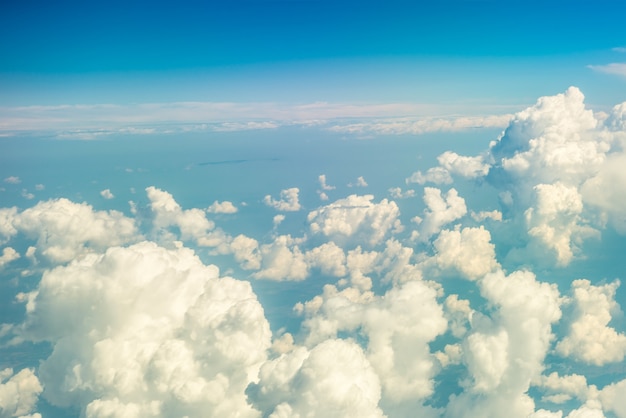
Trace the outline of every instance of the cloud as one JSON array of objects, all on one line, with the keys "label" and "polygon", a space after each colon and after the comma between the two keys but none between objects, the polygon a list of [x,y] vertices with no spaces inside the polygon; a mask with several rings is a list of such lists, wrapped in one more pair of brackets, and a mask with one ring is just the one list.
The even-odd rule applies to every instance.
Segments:
[{"label": "cloud", "polygon": [[19,254],[16,250],[11,247],[7,247],[3,248],[2,253],[0,256],[0,271],[7,264],[15,260],[20,258]]},{"label": "cloud", "polygon": [[363,176],[359,176],[356,181],[355,183],[350,183],[349,182],[348,187],[367,187],[368,185]]},{"label": "cloud", "polygon": [[21,329],[22,338],[34,341],[48,341],[53,347],[52,354],[39,366],[40,378],[45,389],[43,394],[49,402],[61,406],[78,405],[87,416],[198,416],[202,415],[255,417],[259,414],[246,402],[245,389],[256,377],[270,344],[270,331],[261,306],[248,283],[225,277],[220,279],[217,267],[204,265],[191,250],[184,248],[168,250],[148,241],[125,248],[112,246],[103,254],[92,254],[46,272],[36,290],[27,296],[27,318]]},{"label": "cloud", "polygon": [[437,158],[440,166],[452,174],[456,174],[466,178],[474,178],[486,176],[489,170],[489,165],[485,163],[483,157],[479,156],[473,157],[462,156],[450,151],[446,151]]},{"label": "cloud", "polygon": [[436,251],[435,261],[441,269],[453,268],[467,278],[474,280],[484,276],[493,271],[499,266],[495,256],[495,247],[491,242],[491,237],[490,233],[482,227],[476,228],[467,228],[451,230],[445,230],[441,232],[433,244]]},{"label": "cloud", "polygon": [[232,202],[228,201],[218,202],[217,199],[214,203],[209,206],[207,210],[210,213],[232,214],[238,212],[237,208]]},{"label": "cloud", "polygon": [[253,385],[248,392],[255,405],[267,416],[273,418],[302,417],[321,418],[337,416],[348,417],[364,417],[381,418],[385,416],[378,406],[381,390],[380,384],[377,376],[360,347],[351,340],[329,339],[309,350],[303,347],[299,347],[265,364],[261,370],[259,383]]},{"label": "cloud", "polygon": [[173,227],[177,228],[180,234],[180,239],[185,240],[194,239],[201,245],[216,246],[216,243],[212,243],[209,236],[209,232],[215,228],[214,223],[208,220],[204,211],[196,208],[183,210],[170,193],[151,186],[146,189],[150,203],[150,207],[154,216],[153,223],[155,229],[155,233],[162,239],[177,239],[177,237],[168,237],[169,229]]},{"label": "cloud", "polygon": [[271,197],[270,195],[266,195],[263,200],[266,205],[272,207],[277,210],[282,211],[299,211],[301,207],[298,196],[299,192],[299,189],[294,187],[280,191],[280,199],[276,200]]},{"label": "cloud", "polygon": [[590,65],[587,67],[595,71],[607,74],[616,75],[626,77],[626,63],[612,63],[604,65]]},{"label": "cloud", "polygon": [[422,240],[427,240],[433,235],[438,233],[443,226],[460,218],[467,213],[467,208],[464,199],[458,195],[458,192],[452,187],[444,196],[439,188],[425,187],[423,199],[426,205],[424,212],[424,218],[420,222],[420,228],[419,232]]},{"label": "cloud", "polygon": [[416,193],[415,190],[411,189],[407,190],[404,193],[400,187],[393,187],[395,188],[390,188],[388,191],[392,198],[397,199],[402,199],[407,198],[414,197]]},{"label": "cloud", "polygon": [[331,186],[326,183],[327,179],[325,174],[323,174],[318,177],[318,182],[319,180],[321,190],[328,191],[333,190],[336,188],[333,186]]},{"label": "cloud", "polygon": [[21,183],[21,181],[19,177],[15,176],[10,176],[4,179],[5,184],[6,183],[11,184],[17,184]]},{"label": "cloud", "polygon": [[571,301],[574,305],[575,311],[573,320],[569,326],[568,334],[557,344],[556,349],[558,353],[564,356],[570,356],[577,360],[598,366],[613,362],[622,362],[626,354],[626,335],[618,332],[608,325],[612,318],[611,313],[615,311],[618,306],[614,299],[616,291],[620,283],[618,280],[611,283],[597,286],[592,285],[588,280],[579,279],[572,282],[573,297]]},{"label": "cloud", "polygon": [[422,185],[426,183],[443,184],[451,184],[453,181],[449,171],[442,167],[434,167],[427,170],[424,174],[420,171],[415,172],[409,177],[405,180],[407,184],[416,183]]},{"label": "cloud", "polygon": [[335,337],[341,332],[356,337],[357,333],[365,337],[365,352],[370,363],[380,378],[383,388],[383,398],[395,406],[405,403],[414,404],[432,394],[434,385],[432,379],[436,371],[436,362],[430,351],[428,343],[447,330],[447,321],[443,315],[443,310],[436,300],[437,292],[425,282],[414,280],[393,287],[382,296],[376,296],[370,290],[363,291],[351,286],[340,291],[336,286],[326,285],[322,294],[305,303],[296,306],[296,310],[305,314],[304,327],[307,331],[306,343],[310,346]]},{"label": "cloud", "polygon": [[18,213],[15,209],[0,211],[0,233],[6,236],[15,235],[18,231],[30,238],[37,240],[36,246],[38,253],[53,262],[58,263],[68,262],[82,254],[103,250],[109,247],[135,241],[138,235],[137,228],[133,219],[125,217],[122,213],[115,211],[94,211],[92,207],[86,203],[78,204],[62,198],[54,200],[43,201],[32,207]]},{"label": "cloud", "polygon": [[360,196],[356,195],[351,195],[346,198],[340,199],[328,205],[309,212],[307,219],[310,225],[310,229],[313,234],[321,234],[339,243],[353,237],[357,242],[365,242],[370,245],[374,245],[382,241],[388,232],[399,225],[399,209],[395,202],[384,199],[378,203],[373,203],[374,195],[368,195]]},{"label": "cloud", "polygon": [[[22,416],[26,418],[26,414],[32,413],[35,408],[39,396],[43,389],[39,380],[31,369],[24,369],[14,374],[10,367],[0,371],[0,417],[18,417]],[[31,418],[41,418],[41,414],[34,414]]]},{"label": "cloud", "polygon": [[105,199],[109,200],[114,198],[114,196],[112,192],[108,189],[107,189],[100,191],[100,195]]}]

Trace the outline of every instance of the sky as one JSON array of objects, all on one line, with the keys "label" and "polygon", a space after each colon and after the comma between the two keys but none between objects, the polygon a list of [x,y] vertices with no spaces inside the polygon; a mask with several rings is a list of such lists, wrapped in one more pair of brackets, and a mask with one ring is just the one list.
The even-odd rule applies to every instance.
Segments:
[{"label": "sky", "polygon": [[624,248],[626,244],[626,48],[623,20],[626,6],[616,2],[449,0],[435,2],[276,0],[149,2],[43,2],[31,0],[0,5],[0,417],[225,417],[626,418],[626,301]]}]

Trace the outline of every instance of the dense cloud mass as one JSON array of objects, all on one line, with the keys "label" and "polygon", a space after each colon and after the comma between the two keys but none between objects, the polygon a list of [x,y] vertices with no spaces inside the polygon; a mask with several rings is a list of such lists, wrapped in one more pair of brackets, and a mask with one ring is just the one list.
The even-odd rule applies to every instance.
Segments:
[{"label": "dense cloud mass", "polygon": [[[411,167],[379,196],[374,193],[375,173],[353,173],[339,186],[329,185],[325,174],[309,179],[314,188],[306,192],[305,184],[282,190],[277,198],[264,189],[246,197],[212,196],[198,207],[183,208],[170,192],[152,185],[132,198],[130,215],[60,198],[45,199],[26,208],[0,208],[0,274],[21,315],[0,325],[0,350],[39,349],[36,363],[0,370],[0,417],[40,417],[48,403],[75,417],[287,417],[568,418],[626,418],[626,346],[619,278],[594,275],[591,245],[604,250],[625,233],[626,104],[616,105],[608,115],[587,109],[581,92],[573,87],[562,94],[540,98],[535,105],[514,115],[505,130],[477,155],[467,157],[451,150],[441,153],[430,168]],[[113,206],[123,193],[112,187],[95,198]],[[572,264],[591,277],[567,270]]]}]

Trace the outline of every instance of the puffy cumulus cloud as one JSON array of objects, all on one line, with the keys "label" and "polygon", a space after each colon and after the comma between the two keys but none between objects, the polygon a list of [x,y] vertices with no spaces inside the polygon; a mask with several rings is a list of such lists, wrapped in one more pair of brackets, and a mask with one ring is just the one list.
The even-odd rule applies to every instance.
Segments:
[{"label": "puffy cumulus cloud", "polygon": [[332,242],[328,242],[312,249],[305,254],[305,258],[310,266],[313,268],[319,268],[322,273],[328,275],[336,277],[342,277],[347,274],[346,261],[346,256],[343,250],[334,243]]},{"label": "puffy cumulus cloud", "polygon": [[472,331],[463,340],[463,358],[472,379],[465,384],[466,390],[460,394],[451,396],[450,401],[445,413],[445,417],[458,417],[477,416],[494,418],[504,416],[525,418],[534,412],[534,401],[526,394],[532,381],[537,381],[543,369],[543,362],[553,336],[550,326],[561,318],[560,298],[556,285],[538,282],[532,272],[518,271],[506,276],[501,270],[487,275],[478,281],[482,295],[495,310],[491,318],[474,312],[471,318]]},{"label": "puffy cumulus cloud", "polygon": [[272,207],[277,210],[282,211],[298,211],[302,208],[299,202],[299,188],[290,188],[280,191],[280,199],[277,200],[272,198],[270,195],[266,195],[263,200],[266,205]]},{"label": "puffy cumulus cloud", "polygon": [[105,199],[109,200],[114,198],[114,194],[109,190],[111,189],[105,189],[100,192],[100,195]]},{"label": "puffy cumulus cloud", "polygon": [[311,233],[324,235],[339,243],[351,238],[359,242],[365,242],[372,246],[381,242],[389,231],[400,226],[398,218],[400,212],[395,202],[384,199],[377,203],[373,202],[374,195],[351,195],[310,212],[307,219],[310,224]]},{"label": "puffy cumulus cloud", "polygon": [[258,241],[242,234],[240,234],[232,240],[229,244],[228,252],[233,254],[235,259],[241,266],[244,270],[258,270],[261,266],[261,255],[259,251],[259,246]]},{"label": "puffy cumulus cloud", "polygon": [[474,178],[486,176],[490,167],[484,160],[482,156],[478,156],[472,157],[462,156],[450,151],[446,151],[437,158],[440,166],[452,174],[456,174],[466,178]]},{"label": "puffy cumulus cloud", "polygon": [[440,231],[442,227],[449,223],[461,218],[467,213],[467,208],[464,199],[458,195],[456,189],[452,188],[443,196],[441,190],[436,188],[426,187],[424,190],[424,194],[423,198],[426,205],[424,212],[424,218],[419,220],[420,226],[419,232],[422,240],[426,240]]},{"label": "puffy cumulus cloud", "polygon": [[618,418],[626,418],[626,379],[606,386],[600,391],[599,396],[602,406],[605,410],[614,412]]},{"label": "puffy cumulus cloud", "polygon": [[40,364],[39,375],[45,388],[43,395],[54,405],[80,407],[87,417],[134,416],[227,416],[258,417],[259,413],[246,402],[245,388],[255,380],[270,344],[271,334],[261,306],[248,283],[230,278],[220,278],[217,267],[204,265],[190,249],[168,250],[148,241],[125,248],[113,246],[103,254],[91,254],[45,273],[38,288],[27,296],[27,318],[20,331],[23,338],[34,341],[49,341],[53,348],[52,354]]},{"label": "puffy cumulus cloud", "polygon": [[209,206],[207,210],[209,213],[222,214],[230,214],[237,213],[238,209],[232,202],[228,201],[218,202],[217,199],[214,203]]},{"label": "puffy cumulus cloud", "polygon": [[15,260],[20,258],[19,254],[16,250],[11,247],[7,247],[3,248],[2,253],[0,256],[0,271],[7,264]]},{"label": "puffy cumulus cloud", "polygon": [[381,393],[381,386],[377,376],[362,350],[355,342],[349,340],[329,339],[310,349],[299,347],[263,365],[261,370],[259,383],[251,386],[248,393],[257,408],[263,411],[264,416],[275,418],[302,417],[318,418],[335,417],[362,417],[381,418],[385,416],[378,406]]},{"label": "puffy cumulus cloud", "polygon": [[[580,190],[584,203],[589,206],[598,209],[607,215],[609,223],[621,234],[626,234],[626,217],[623,216],[626,211],[626,203],[623,198],[626,194],[626,170],[623,169],[626,165],[626,153],[616,153],[608,156],[606,161],[595,175],[587,180],[582,186]],[[626,123],[623,129],[626,133]]]},{"label": "puffy cumulus cloud", "polygon": [[327,182],[326,175],[324,174],[320,175],[319,175],[318,179],[320,186],[321,190],[328,191],[333,190],[336,188],[333,186],[331,186],[327,184]]},{"label": "puffy cumulus cloud", "polygon": [[438,292],[426,282],[418,280],[404,283],[393,287],[380,297],[367,290],[363,291],[355,287],[348,287],[342,290],[332,285],[325,285],[323,294],[296,306],[296,311],[305,314],[303,326],[306,331],[306,344],[310,346],[329,339],[336,338],[340,332],[358,338],[364,339],[366,356],[381,380],[385,402],[395,405],[406,403],[417,403],[432,394],[434,384],[432,380],[437,370],[437,360],[430,350],[429,343],[447,330],[447,323],[441,306],[437,301]]},{"label": "puffy cumulus cloud", "polygon": [[412,183],[416,183],[422,185],[426,183],[443,184],[451,184],[453,180],[448,170],[442,167],[435,167],[428,169],[424,174],[420,171],[415,172],[409,177],[404,181],[408,184]]},{"label": "puffy cumulus cloud", "polygon": [[[570,400],[574,397],[584,403],[590,395],[590,389],[584,376],[576,374],[561,376],[558,373],[554,372],[547,376],[541,376],[540,380],[537,385],[545,390],[549,395],[544,396],[542,400],[557,403],[563,403]],[[592,389],[595,391],[595,387]]]},{"label": "puffy cumulus cloud", "polygon": [[578,184],[596,170],[604,161],[606,152],[610,149],[612,137],[598,130],[599,121],[595,118],[593,112],[585,107],[583,94],[576,87],[571,87],[563,94],[540,98],[534,106],[516,114],[500,139],[494,143],[490,150],[494,161],[494,167],[499,174],[505,174],[516,180],[519,186],[561,181],[570,184]]},{"label": "puffy cumulus cloud", "polygon": [[[39,396],[43,389],[39,380],[31,369],[23,369],[15,375],[11,367],[0,371],[0,417],[4,418],[15,417],[27,418],[26,414],[33,412]],[[41,418],[41,415],[37,413],[29,416],[35,418]]]},{"label": "puffy cumulus cloud", "polygon": [[388,190],[392,198],[396,199],[400,199],[414,197],[416,193],[415,190],[411,189],[407,190],[404,193],[400,187],[395,187]]},{"label": "puffy cumulus cloud", "polygon": [[356,182],[348,184],[348,187],[367,187],[368,185],[363,176],[359,176],[356,181]]},{"label": "puffy cumulus cloud", "polygon": [[490,219],[494,221],[502,221],[502,214],[503,213],[498,210],[494,210],[490,211],[484,211],[476,212],[472,211],[471,214],[472,219],[473,219],[477,222],[482,222],[486,220],[486,219]]},{"label": "puffy cumulus cloud", "polygon": [[598,366],[613,362],[622,362],[626,354],[626,335],[619,333],[613,328],[608,325],[612,318],[612,312],[616,312],[619,308],[615,300],[615,292],[621,282],[617,280],[611,283],[596,286],[591,284],[588,280],[580,279],[572,283],[573,296],[570,301],[574,306],[574,316],[569,328],[568,334],[557,344],[556,349],[559,354],[570,357],[583,362],[593,364]]},{"label": "puffy cumulus cloud", "polygon": [[39,253],[51,261],[58,263],[68,262],[82,254],[95,251],[101,251],[111,246],[132,242],[137,239],[138,233],[134,220],[126,217],[119,211],[96,211],[89,205],[85,203],[78,204],[62,198],[42,202],[19,213],[14,209],[0,211],[0,232],[6,235],[13,235],[20,232],[30,238],[38,240],[36,247]]},{"label": "puffy cumulus cloud", "polygon": [[15,206],[10,208],[0,208],[0,243],[5,243],[12,237],[18,233],[17,229],[14,225],[14,220],[17,218],[18,210]]},{"label": "puffy cumulus cloud", "polygon": [[299,246],[303,240],[293,238],[289,235],[280,235],[271,243],[260,246],[260,253],[262,260],[261,270],[253,274],[253,278],[275,280],[279,281],[284,280],[303,280],[309,275],[309,266],[302,251]]},{"label": "puffy cumulus cloud", "polygon": [[573,239],[580,242],[582,237],[591,236],[598,236],[598,231],[586,225],[581,225],[581,214],[583,210],[583,203],[580,195],[575,187],[569,187],[560,182],[552,184],[540,184],[534,187],[535,199],[533,206],[526,210],[525,215],[529,235],[537,239],[548,248],[556,253],[557,264],[566,265],[572,260],[574,253],[572,246]]},{"label": "puffy cumulus cloud", "polygon": [[194,239],[201,245],[215,246],[211,242],[207,242],[209,233],[215,227],[214,223],[208,220],[204,211],[196,208],[185,210],[176,202],[171,194],[150,185],[146,190],[150,205],[151,210],[154,216],[153,223],[157,234],[163,235],[167,236],[170,227],[175,227],[179,230],[181,240],[187,240]]},{"label": "puffy cumulus cloud", "polygon": [[495,270],[499,265],[495,257],[495,247],[491,242],[491,234],[482,226],[478,228],[467,228],[451,230],[445,230],[441,232],[433,244],[436,251],[435,261],[441,269],[453,268],[463,276],[470,279],[476,279],[485,275]]}]

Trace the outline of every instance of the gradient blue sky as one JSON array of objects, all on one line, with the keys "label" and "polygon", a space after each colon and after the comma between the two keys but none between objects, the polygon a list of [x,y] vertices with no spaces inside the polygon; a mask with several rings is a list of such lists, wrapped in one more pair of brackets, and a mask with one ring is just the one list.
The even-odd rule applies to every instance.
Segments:
[{"label": "gradient blue sky", "polygon": [[623,79],[587,68],[626,60],[626,54],[613,49],[626,45],[623,23],[626,6],[620,2],[556,1],[552,2],[456,0],[432,2],[393,1],[384,3],[371,1],[239,0],[232,1],[134,2],[67,1],[58,4],[36,1],[7,2],[0,8],[0,87],[3,91],[0,104],[6,106],[43,104],[114,103],[199,100],[206,101],[266,101],[299,102],[324,101],[414,102],[481,101],[530,105],[540,95],[561,92],[570,85],[580,86],[592,104],[612,104],[621,100],[614,85],[626,88]]}]

